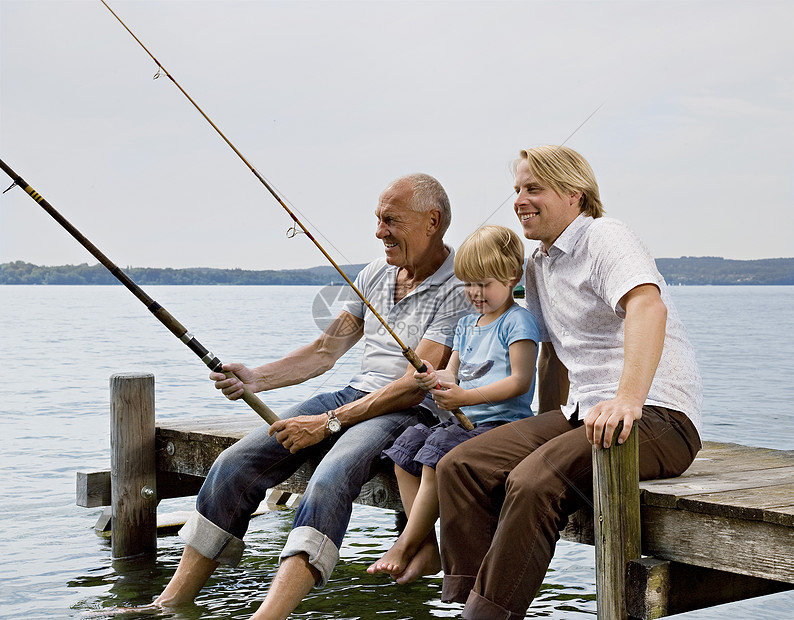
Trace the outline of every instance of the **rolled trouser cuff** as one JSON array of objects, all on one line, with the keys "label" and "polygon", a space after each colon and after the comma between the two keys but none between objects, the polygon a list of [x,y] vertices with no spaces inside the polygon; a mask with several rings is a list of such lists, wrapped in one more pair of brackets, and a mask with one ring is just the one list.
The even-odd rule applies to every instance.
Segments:
[{"label": "rolled trouser cuff", "polygon": [[442,602],[449,602],[464,603],[467,601],[469,594],[474,586],[476,580],[476,576],[460,575],[445,575],[442,582],[442,591],[441,598]]},{"label": "rolled trouser cuff", "polygon": [[246,544],[240,539],[219,527],[195,510],[178,533],[184,542],[206,557],[222,564],[234,567],[240,562]]},{"label": "rolled trouser cuff", "polygon": [[525,612],[517,613],[506,609],[473,591],[471,591],[461,616],[465,620],[522,620],[525,616]]},{"label": "rolled trouser cuff", "polygon": [[286,543],[280,555],[280,560],[302,553],[307,553],[309,564],[315,568],[320,574],[320,579],[315,586],[324,586],[328,580],[339,559],[339,550],[330,538],[312,527],[308,526],[300,526],[291,530]]}]

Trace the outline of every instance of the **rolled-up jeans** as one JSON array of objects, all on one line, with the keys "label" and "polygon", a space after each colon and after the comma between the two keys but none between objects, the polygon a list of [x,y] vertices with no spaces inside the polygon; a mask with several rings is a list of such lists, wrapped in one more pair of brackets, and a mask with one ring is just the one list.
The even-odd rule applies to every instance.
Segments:
[{"label": "rolled-up jeans", "polygon": [[[197,497],[196,510],[179,533],[185,542],[206,557],[231,566],[237,565],[245,547],[242,540],[252,515],[270,489],[289,478],[306,460],[327,450],[312,475],[295,515],[293,527],[279,559],[305,552],[320,575],[319,585],[325,584],[338,560],[341,543],[349,523],[353,502],[364,484],[375,474],[381,453],[407,428],[420,421],[430,421],[433,415],[419,406],[405,410],[381,415],[346,428],[338,435],[293,455],[274,438],[269,436],[267,426],[260,427],[221,453],[213,465]],[[282,419],[303,415],[319,415],[365,396],[365,393],[348,386],[342,390],[318,395],[292,408],[282,415]]]}]

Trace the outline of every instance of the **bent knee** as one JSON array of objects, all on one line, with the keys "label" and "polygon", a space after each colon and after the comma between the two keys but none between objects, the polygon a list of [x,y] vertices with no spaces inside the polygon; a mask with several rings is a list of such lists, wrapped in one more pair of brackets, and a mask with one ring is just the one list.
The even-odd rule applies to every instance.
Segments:
[{"label": "bent knee", "polygon": [[458,479],[461,472],[467,469],[468,465],[471,461],[464,449],[465,444],[461,444],[452,449],[439,460],[435,469],[438,482],[441,484],[443,480],[451,480]]}]

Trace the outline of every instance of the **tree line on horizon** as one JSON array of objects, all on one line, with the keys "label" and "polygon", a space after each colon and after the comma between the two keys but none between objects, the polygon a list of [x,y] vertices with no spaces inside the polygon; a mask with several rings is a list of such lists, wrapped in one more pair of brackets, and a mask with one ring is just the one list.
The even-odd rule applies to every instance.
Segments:
[{"label": "tree line on horizon", "polygon": [[[657,267],[669,285],[794,285],[794,258],[784,258],[749,260],[736,260],[717,257],[656,258]],[[259,270],[201,268],[141,268],[129,267],[123,271],[140,286],[151,285],[314,285],[343,284],[343,280],[332,266],[321,266],[308,269]],[[42,266],[20,261],[0,264],[0,284],[13,285],[108,285],[119,284],[118,280],[100,264],[90,265],[86,263],[76,265]],[[349,278],[353,279],[365,264],[341,266]]]}]

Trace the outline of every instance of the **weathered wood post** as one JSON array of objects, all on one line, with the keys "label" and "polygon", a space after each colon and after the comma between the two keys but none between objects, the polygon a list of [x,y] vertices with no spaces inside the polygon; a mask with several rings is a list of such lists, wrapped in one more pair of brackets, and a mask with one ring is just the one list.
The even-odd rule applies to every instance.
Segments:
[{"label": "weathered wood post", "polygon": [[119,373],[110,377],[111,485],[112,528],[111,533],[112,557],[116,559],[157,552],[156,511],[157,505],[156,490],[154,374]]},{"label": "weathered wood post", "polygon": [[617,444],[616,439],[622,428],[621,424],[616,431],[612,447],[608,449],[593,448],[594,520],[596,567],[597,614],[598,620],[625,620],[628,616],[626,601],[626,583],[627,563],[641,556],[641,536],[639,490],[638,447],[636,427],[632,429],[629,439],[622,445]]}]

